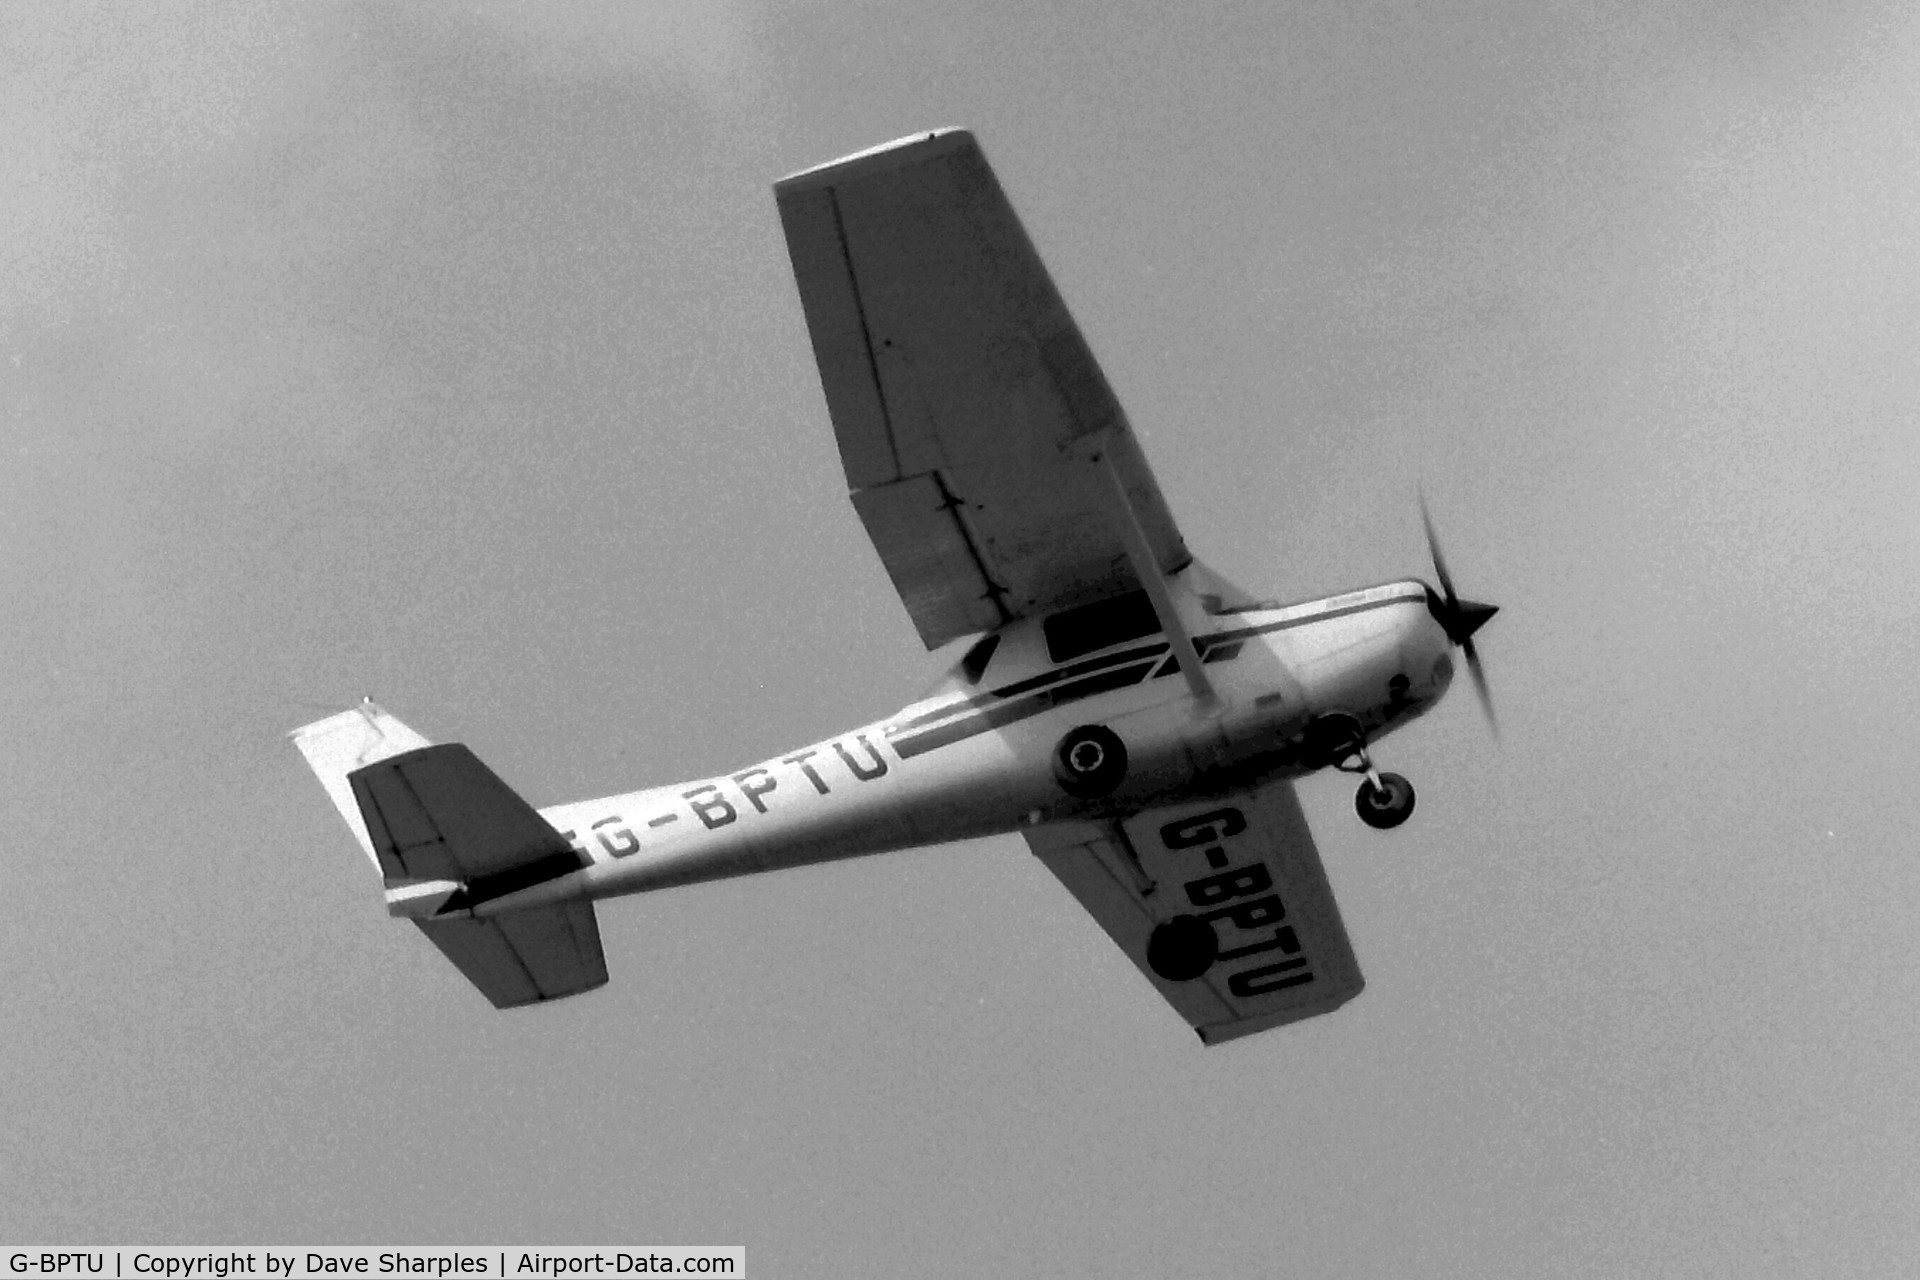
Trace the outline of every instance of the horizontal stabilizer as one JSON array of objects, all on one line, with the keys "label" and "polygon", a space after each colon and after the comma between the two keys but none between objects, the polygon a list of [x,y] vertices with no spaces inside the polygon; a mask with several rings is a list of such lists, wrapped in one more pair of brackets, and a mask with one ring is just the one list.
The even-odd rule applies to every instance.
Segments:
[{"label": "horizontal stabilizer", "polygon": [[591,862],[462,744],[434,745],[370,701],[294,731],[294,741],[387,884],[388,911],[414,920],[424,934],[497,1008],[509,1008],[574,995],[603,985],[609,980],[592,902],[582,897],[473,917],[474,907],[568,875]]},{"label": "horizontal stabilizer", "polygon": [[347,776],[381,869],[388,880],[462,880],[475,892],[486,886],[495,891],[483,895],[492,898],[576,870],[588,861],[524,800],[461,743],[422,747],[355,771]]},{"label": "horizontal stabilizer", "polygon": [[592,902],[575,900],[478,919],[416,920],[423,933],[496,1008],[511,1008],[577,994],[607,984],[608,976]]},{"label": "horizontal stabilizer", "polygon": [[563,997],[602,986],[608,978],[592,902],[575,899],[473,919],[448,915],[569,874],[590,862],[462,743],[420,747],[354,771],[347,778],[365,821],[372,847],[390,886],[440,884],[457,881],[458,887],[416,925],[497,1008],[509,1008]]}]

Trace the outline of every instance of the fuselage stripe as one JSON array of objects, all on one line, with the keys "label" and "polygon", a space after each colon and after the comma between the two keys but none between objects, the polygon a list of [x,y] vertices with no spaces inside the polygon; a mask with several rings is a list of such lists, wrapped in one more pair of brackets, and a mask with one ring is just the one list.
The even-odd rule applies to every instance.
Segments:
[{"label": "fuselage stripe", "polygon": [[[1055,707],[1142,682],[1149,674],[1164,675],[1175,669],[1172,663],[1162,663],[1160,672],[1153,672],[1155,660],[1170,650],[1170,643],[1161,642],[1113,653],[1024,679],[982,695],[950,703],[886,729],[890,745],[903,760],[1042,713]],[[1415,602],[1412,596],[1396,596],[1194,638],[1205,662],[1220,662],[1234,659],[1247,639],[1312,623],[1385,607]]]},{"label": "fuselage stripe", "polygon": [[1151,661],[1135,663],[994,704],[942,723],[923,728],[899,727],[887,732],[891,744],[902,760],[1037,715],[1055,707],[1143,681],[1151,667]]}]

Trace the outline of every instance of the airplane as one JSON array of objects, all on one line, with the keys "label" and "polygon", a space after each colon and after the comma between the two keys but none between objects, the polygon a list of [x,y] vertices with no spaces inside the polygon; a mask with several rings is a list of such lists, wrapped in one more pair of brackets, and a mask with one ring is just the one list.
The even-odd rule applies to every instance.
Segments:
[{"label": "airplane", "polygon": [[950,128],[912,135],[795,174],[775,184],[776,201],[853,506],[928,650],[977,636],[931,691],[889,717],[726,774],[536,810],[460,743],[432,744],[370,700],[290,735],[384,881],[389,914],[410,920],[498,1008],[578,995],[608,981],[593,903],[604,898],[877,853],[1016,832],[1208,1046],[1331,1012],[1365,985],[1292,780],[1328,767],[1358,775],[1357,816],[1376,829],[1399,826],[1415,807],[1411,784],[1374,766],[1372,745],[1437,704],[1462,652],[1491,725],[1492,703],[1472,639],[1497,608],[1457,596],[1421,497],[1438,589],[1414,578],[1288,605],[1255,601],[1189,553],[1126,417],[972,134]]}]

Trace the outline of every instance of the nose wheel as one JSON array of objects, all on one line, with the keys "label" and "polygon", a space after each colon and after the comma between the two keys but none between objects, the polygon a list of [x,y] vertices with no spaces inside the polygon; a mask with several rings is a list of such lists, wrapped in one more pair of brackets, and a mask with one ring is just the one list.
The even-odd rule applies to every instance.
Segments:
[{"label": "nose wheel", "polygon": [[1329,715],[1316,722],[1311,732],[1324,760],[1329,761],[1340,771],[1363,775],[1355,797],[1356,812],[1363,822],[1376,829],[1391,829],[1405,822],[1414,809],[1415,795],[1411,783],[1401,775],[1377,770],[1372,761],[1359,722],[1350,717]]},{"label": "nose wheel", "polygon": [[1355,793],[1355,810],[1363,822],[1377,829],[1390,829],[1403,823],[1412,813],[1415,802],[1414,790],[1406,778],[1395,773],[1370,771]]}]

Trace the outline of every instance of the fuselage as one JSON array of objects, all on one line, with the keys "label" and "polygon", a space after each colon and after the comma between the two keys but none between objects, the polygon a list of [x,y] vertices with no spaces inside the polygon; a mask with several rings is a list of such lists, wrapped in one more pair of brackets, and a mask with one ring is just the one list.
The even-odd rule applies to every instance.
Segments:
[{"label": "fuselage", "polygon": [[[1222,610],[1179,575],[1171,580],[1174,601],[1199,650],[1214,698],[1196,698],[1149,610],[1124,600],[1012,624],[983,638],[929,693],[889,717],[727,774],[545,809],[540,813],[592,861],[576,873],[476,907],[483,915],[573,896],[602,897],[1008,832],[1043,823],[1097,817],[1313,771],[1331,762],[1313,747],[1312,726],[1333,716],[1356,723],[1369,742],[1425,712],[1446,690],[1452,676],[1451,643],[1429,609],[1430,590],[1417,580],[1400,581],[1299,604]],[[1116,790],[1095,800],[1071,797],[1054,775],[1055,748],[1071,729],[1104,725],[1124,742],[1128,770]]]}]

